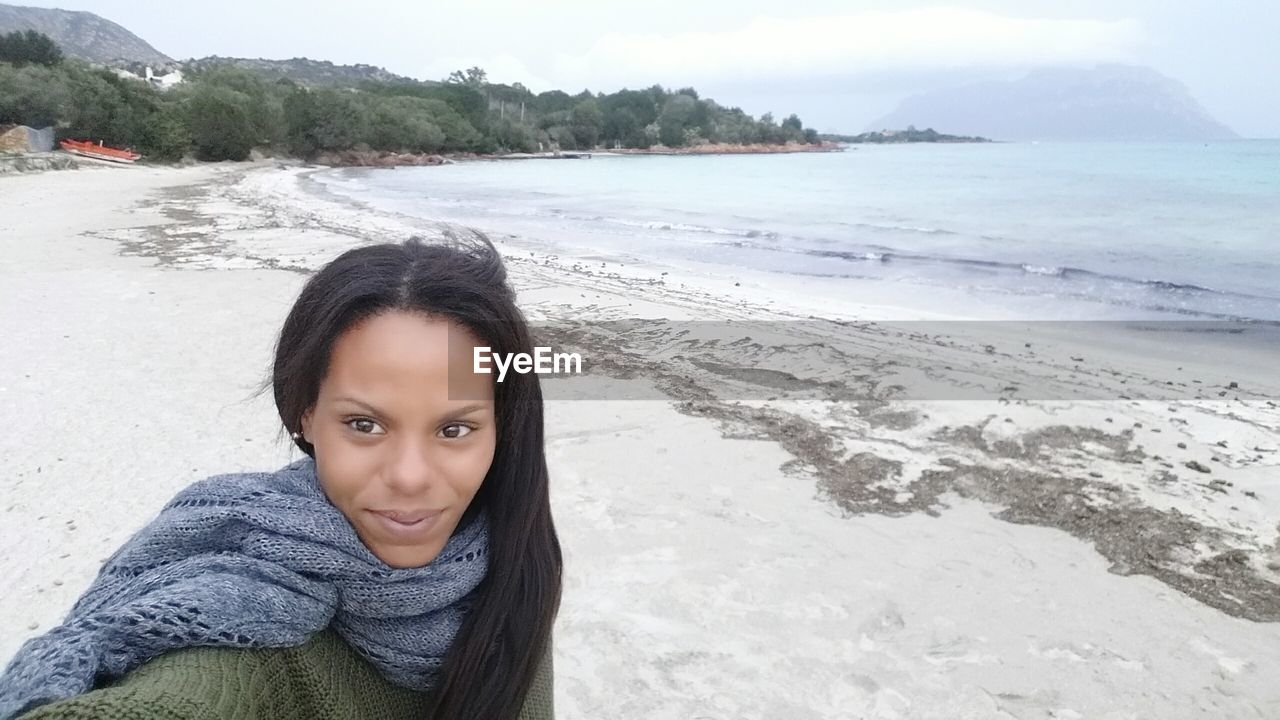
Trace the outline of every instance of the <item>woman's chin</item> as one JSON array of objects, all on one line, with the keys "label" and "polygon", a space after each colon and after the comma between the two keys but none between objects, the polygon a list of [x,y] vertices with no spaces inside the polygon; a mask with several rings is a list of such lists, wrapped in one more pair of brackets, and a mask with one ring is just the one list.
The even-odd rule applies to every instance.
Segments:
[{"label": "woman's chin", "polygon": [[414,547],[398,546],[382,546],[370,548],[374,555],[386,565],[396,569],[407,569],[420,568],[429,564],[438,556],[441,549],[433,546]]}]

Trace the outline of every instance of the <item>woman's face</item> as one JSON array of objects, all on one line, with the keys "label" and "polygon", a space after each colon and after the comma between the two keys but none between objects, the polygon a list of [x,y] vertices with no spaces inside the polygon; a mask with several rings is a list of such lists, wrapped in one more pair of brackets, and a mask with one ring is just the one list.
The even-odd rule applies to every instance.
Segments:
[{"label": "woman's face", "polygon": [[320,387],[317,402],[302,419],[302,434],[314,447],[318,478],[329,500],[347,517],[366,546],[385,564],[398,568],[422,567],[434,559],[444,547],[489,471],[496,445],[492,376],[469,371],[474,346],[481,343],[467,329],[451,320],[397,310],[369,318],[348,329],[334,344],[328,371]]}]

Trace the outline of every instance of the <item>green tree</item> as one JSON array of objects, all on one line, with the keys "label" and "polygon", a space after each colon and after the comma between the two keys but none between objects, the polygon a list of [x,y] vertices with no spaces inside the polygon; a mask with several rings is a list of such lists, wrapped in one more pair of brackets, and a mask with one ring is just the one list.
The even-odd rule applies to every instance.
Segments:
[{"label": "green tree", "polygon": [[287,142],[290,151],[304,157],[310,157],[321,151],[337,151],[351,149],[367,135],[367,119],[365,108],[352,93],[326,88],[312,91],[297,87],[283,102]]},{"label": "green tree", "polygon": [[433,123],[445,133],[445,141],[443,149],[451,151],[480,151],[485,141],[484,136],[447,102],[437,99],[427,99],[421,104]]},{"label": "green tree", "polygon": [[666,102],[662,112],[658,119],[659,129],[659,137],[663,145],[670,147],[679,147],[686,144],[685,130],[689,126],[697,107],[697,101],[686,94],[677,94],[670,97]]},{"label": "green tree", "polygon": [[487,73],[479,67],[474,66],[464,71],[458,70],[451,72],[445,82],[451,84],[459,84],[468,86],[479,89],[488,84]]},{"label": "green tree", "polygon": [[316,123],[313,129],[318,147],[322,150],[344,150],[354,147],[363,135],[366,122],[364,108],[351,93],[333,89],[322,89],[315,92],[317,105]]},{"label": "green tree", "polygon": [[125,104],[119,89],[119,79],[107,72],[91,70],[86,67],[80,67],[67,74],[66,80],[67,102],[60,111],[59,137],[98,140],[111,145],[131,144],[130,132],[133,125],[130,110]]},{"label": "green tree", "polygon": [[440,151],[446,144],[446,133],[432,122],[432,101],[410,97],[399,96],[373,98],[370,104],[365,141],[372,149],[423,153]]},{"label": "green tree", "polygon": [[151,160],[178,160],[191,149],[191,137],[189,127],[178,99],[160,92],[146,82],[131,78],[120,78],[106,72],[103,77],[115,90],[120,100],[119,109],[114,122],[114,132],[118,141],[133,148]]},{"label": "green tree", "polygon": [[549,114],[555,112],[566,112],[571,111],[575,103],[572,97],[559,89],[538,94],[534,99],[532,105],[536,112],[543,114]]},{"label": "green tree", "polygon": [[191,136],[181,111],[174,103],[165,103],[148,115],[142,126],[139,140],[136,144],[137,149],[148,158],[154,160],[180,160],[191,148]]},{"label": "green tree", "polygon": [[643,126],[656,121],[662,103],[655,103],[651,93],[624,89],[600,100],[603,110],[626,109],[630,111]]},{"label": "green tree", "polygon": [[767,112],[761,116],[758,125],[757,137],[756,142],[771,144],[780,144],[784,142],[786,136],[784,130],[775,121],[772,112]]},{"label": "green tree", "polygon": [[284,142],[282,95],[288,88],[265,82],[261,76],[249,70],[229,65],[215,67],[200,73],[186,90],[190,91],[202,85],[215,85],[225,87],[245,95],[251,101],[246,109],[253,128],[255,146],[271,146],[280,144]]},{"label": "green tree", "polygon": [[56,66],[62,61],[63,55],[56,43],[48,36],[33,30],[11,32],[0,36],[0,61],[20,65],[33,64],[47,66]]},{"label": "green tree", "polygon": [[688,87],[672,93],[658,84],[645,89],[593,94],[586,90],[574,95],[556,90],[534,95],[520,84],[490,84],[480,67],[458,72],[444,86],[413,82],[365,82],[357,89],[307,90],[284,78],[269,82],[255,72],[228,66],[195,72],[182,87],[161,94],[149,84],[91,68],[70,57],[52,65],[0,63],[0,121],[59,126],[59,137],[78,137],[131,146],[154,158],[178,158],[193,146],[201,158],[242,158],[255,146],[280,146],[305,157],[324,151],[363,147],[420,152],[453,151],[537,150],[553,143],[566,150],[604,145],[643,148],[661,142],[676,147],[704,141],[752,143],[817,142],[817,134],[792,114],[779,124],[768,112],[757,120],[738,108],[725,108]]},{"label": "green tree", "polygon": [[643,130],[644,125],[628,107],[618,107],[610,110],[604,117],[602,125],[602,132],[605,142],[630,148],[648,147]]},{"label": "green tree", "polygon": [[558,125],[546,129],[550,142],[560,149],[565,150],[573,150],[578,149],[577,139],[571,127],[563,125]]},{"label": "green tree", "polygon": [[[456,113],[462,117],[473,130],[483,135],[488,132],[489,116],[488,102],[482,92],[469,85],[456,83],[448,83],[443,85],[429,86],[416,83],[371,83],[363,86],[363,90],[369,93],[383,95],[400,95],[440,101],[448,104]],[[482,137],[473,144],[478,146],[484,143]]]},{"label": "green tree", "polygon": [[219,84],[203,84],[192,91],[187,101],[187,121],[197,159],[213,161],[224,160],[244,161],[259,139],[252,118],[252,98],[244,93]]},{"label": "green tree", "polygon": [[597,145],[603,121],[603,116],[596,99],[590,99],[579,102],[571,112],[570,120],[572,131],[575,138],[577,147],[588,149],[593,148]]},{"label": "green tree", "polygon": [[653,97],[649,92],[624,89],[616,93],[606,96],[599,101],[603,114],[601,135],[604,143],[633,148],[647,148],[651,142],[645,132],[645,127],[655,122],[659,113],[659,106],[654,104]]},{"label": "green tree", "polygon": [[663,108],[669,94],[660,84],[656,84],[643,91],[646,94],[650,97],[651,104],[656,108]]},{"label": "green tree", "polygon": [[0,62],[0,124],[13,122],[40,127],[55,125],[59,137],[102,141],[108,145],[132,147],[151,160],[178,159],[189,150],[190,140],[185,118],[173,103],[147,83],[135,79],[121,78],[108,71],[93,70],[81,61],[69,60],[55,66],[31,64],[20,67]]},{"label": "green tree", "polygon": [[285,99],[283,103],[283,113],[285,128],[286,145],[289,152],[302,157],[309,157],[318,152],[319,148],[315,138],[314,129],[317,122],[317,104],[311,92],[302,87],[295,87]]},{"label": "green tree", "polygon": [[496,145],[502,150],[513,152],[534,152],[539,150],[539,139],[536,129],[507,118],[493,125],[493,135]]},{"label": "green tree", "polygon": [[56,124],[69,101],[65,74],[53,68],[38,66],[19,67],[7,64],[0,64],[0,124],[18,124],[41,128]]},{"label": "green tree", "polygon": [[556,126],[568,126],[571,121],[572,110],[559,111],[544,113],[539,116],[537,123],[538,127],[545,130]]}]

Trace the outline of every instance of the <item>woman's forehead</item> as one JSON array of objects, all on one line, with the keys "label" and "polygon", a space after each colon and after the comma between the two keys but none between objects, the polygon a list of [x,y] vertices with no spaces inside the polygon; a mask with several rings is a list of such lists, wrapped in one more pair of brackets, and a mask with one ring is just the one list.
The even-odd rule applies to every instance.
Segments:
[{"label": "woman's forehead", "polygon": [[466,328],[448,319],[401,312],[380,315],[362,322],[348,330],[335,345],[323,388],[331,397],[344,396],[391,405],[446,401],[453,397],[485,400],[492,398],[491,376],[475,373],[472,363],[473,350],[478,342]]}]

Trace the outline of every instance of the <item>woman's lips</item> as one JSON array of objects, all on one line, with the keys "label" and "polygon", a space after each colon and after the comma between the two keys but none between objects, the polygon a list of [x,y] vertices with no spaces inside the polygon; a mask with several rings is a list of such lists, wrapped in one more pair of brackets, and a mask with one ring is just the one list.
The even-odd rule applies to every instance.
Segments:
[{"label": "woman's lips", "polygon": [[424,539],[438,523],[443,514],[443,510],[406,512],[396,511],[380,511],[370,510],[369,512],[375,523],[387,536],[400,540],[415,541]]}]

